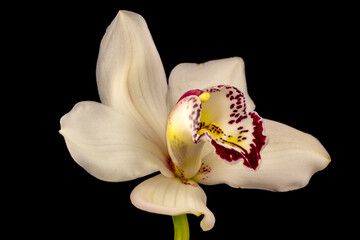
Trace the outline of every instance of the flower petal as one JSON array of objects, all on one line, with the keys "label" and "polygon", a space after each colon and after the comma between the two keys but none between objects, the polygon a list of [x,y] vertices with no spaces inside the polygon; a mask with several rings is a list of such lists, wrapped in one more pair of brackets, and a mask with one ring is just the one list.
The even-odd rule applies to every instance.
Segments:
[{"label": "flower petal", "polygon": [[206,194],[198,184],[191,180],[181,180],[178,178],[169,178],[162,175],[158,175],[149,179],[148,179],[137,186],[132,192],[130,197],[133,205],[142,210],[153,213],[162,214],[173,216],[191,213],[192,214],[199,216],[203,213],[204,216],[201,222],[201,228],[205,231],[212,229],[215,222],[215,218],[213,214],[206,206]]},{"label": "flower petal", "polygon": [[166,78],[162,63],[146,23],[144,19],[139,15],[135,13],[127,11],[120,11],[107,30],[101,42],[96,71],[97,81],[101,102],[119,111],[133,120],[136,125],[145,136],[161,147],[166,151],[165,130],[167,115],[167,85]]},{"label": "flower petal", "polygon": [[60,121],[61,125],[60,133],[64,136],[67,146],[72,156],[76,162],[92,175],[100,179],[107,181],[126,181],[147,175],[165,167],[167,158],[157,146],[143,137],[131,120],[120,113],[104,105],[94,102],[80,102],[67,114],[62,117]]},{"label": "flower petal", "polygon": [[260,153],[266,142],[266,138],[263,133],[263,123],[261,117],[255,112],[249,112],[247,108],[247,102],[244,94],[235,87],[224,85],[209,88],[203,90],[210,93],[210,99],[202,104],[202,108],[198,135],[196,140],[205,136],[207,137],[215,149],[215,153],[225,160],[230,163],[236,163],[241,160],[245,166],[254,169],[258,167],[261,158]]},{"label": "flower petal", "polygon": [[192,89],[203,89],[210,86],[223,85],[229,85],[234,86],[242,92],[243,92],[247,102],[248,111],[252,111],[255,109],[255,105],[249,96],[247,90],[246,80],[245,78],[244,61],[239,57],[222,59],[210,61],[202,64],[188,63],[183,63],[176,66],[172,71],[169,78],[169,105],[170,109],[175,105],[177,101],[182,95],[184,93]]},{"label": "flower petal", "polygon": [[203,164],[198,174],[193,179],[201,183],[211,185],[225,183],[234,187],[263,189],[274,191],[288,191],[298,189],[307,185],[311,177],[314,173],[323,169],[329,164],[330,160],[329,154],[317,139],[310,135],[278,122],[270,120],[264,119],[266,135],[270,138],[268,143],[262,152],[262,163],[256,171],[252,171],[240,164],[234,165],[230,165],[225,163],[216,157],[211,151],[210,147],[206,146],[208,153],[204,155]]}]

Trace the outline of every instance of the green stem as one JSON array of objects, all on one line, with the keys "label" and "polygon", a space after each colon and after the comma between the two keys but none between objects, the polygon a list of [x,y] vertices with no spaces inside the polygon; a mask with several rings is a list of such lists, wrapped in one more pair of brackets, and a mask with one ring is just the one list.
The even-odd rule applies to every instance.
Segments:
[{"label": "green stem", "polygon": [[174,240],[189,240],[190,236],[189,231],[189,227],[187,217],[185,213],[184,215],[172,216],[174,227]]}]

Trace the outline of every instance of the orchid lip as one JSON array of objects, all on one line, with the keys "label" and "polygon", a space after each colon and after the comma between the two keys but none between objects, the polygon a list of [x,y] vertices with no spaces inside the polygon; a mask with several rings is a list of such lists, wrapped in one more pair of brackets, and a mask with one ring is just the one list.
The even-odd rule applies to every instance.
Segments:
[{"label": "orchid lip", "polygon": [[183,94],[172,111],[169,118],[168,124],[167,135],[169,152],[172,160],[172,167],[175,175],[185,179],[190,178],[200,170],[202,164],[201,153],[204,143],[209,142],[214,149],[214,153],[221,159],[232,164],[236,164],[241,161],[246,167],[255,170],[259,167],[261,157],[260,153],[266,142],[267,138],[263,133],[262,118],[255,112],[248,112],[246,108],[246,100],[243,93],[235,87],[224,85],[220,85],[202,90],[191,90]]},{"label": "orchid lip", "polygon": [[[214,148],[217,155],[222,159],[230,163],[236,163],[242,160],[244,165],[254,170],[258,167],[261,159],[260,152],[266,144],[267,138],[264,134],[263,122],[260,116],[255,112],[248,112],[246,108],[246,100],[243,93],[234,87],[226,85],[220,85],[203,90],[212,94],[210,101],[204,103],[202,112],[207,113],[201,117],[198,131],[194,143],[198,142],[204,135]],[[219,117],[217,113],[219,106],[222,108],[222,116]],[[214,102],[215,99],[223,104]]]}]

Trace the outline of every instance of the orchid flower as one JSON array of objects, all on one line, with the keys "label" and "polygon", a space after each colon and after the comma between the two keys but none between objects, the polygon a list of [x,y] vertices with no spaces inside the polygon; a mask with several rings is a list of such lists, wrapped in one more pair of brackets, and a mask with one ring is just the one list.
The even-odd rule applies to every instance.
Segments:
[{"label": "orchid flower", "polygon": [[60,133],[64,136],[67,147],[73,159],[93,176],[104,181],[117,182],[132,180],[156,172],[161,173],[142,182],[132,191],[130,198],[133,205],[142,210],[154,213],[173,216],[176,231],[177,221],[188,224],[184,214],[204,215],[199,226],[205,231],[212,229],[215,222],[214,214],[206,207],[207,196],[199,184],[212,185],[225,183],[234,188],[250,188],[274,191],[289,191],[305,187],[314,173],[325,168],[330,162],[329,154],[318,140],[310,135],[278,122],[262,118],[254,111],[255,105],[247,91],[243,60],[238,57],[210,61],[203,64],[182,63],[176,66],[171,72],[168,85],[162,63],[146,23],[140,15],[127,11],[120,11],[107,30],[101,42],[96,71],[97,84],[101,102],[84,101],[76,104],[71,111],[62,117]]}]

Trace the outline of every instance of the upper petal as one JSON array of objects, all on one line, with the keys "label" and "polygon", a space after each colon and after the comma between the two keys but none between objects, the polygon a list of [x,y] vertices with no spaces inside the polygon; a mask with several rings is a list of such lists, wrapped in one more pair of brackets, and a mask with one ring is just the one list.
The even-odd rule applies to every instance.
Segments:
[{"label": "upper petal", "polygon": [[210,146],[204,156],[203,161],[203,165],[198,175],[193,178],[201,183],[210,185],[224,183],[234,187],[262,189],[274,191],[286,191],[298,189],[307,185],[311,177],[314,173],[323,169],[329,164],[330,160],[329,154],[318,140],[312,136],[281,123],[271,120],[263,119],[264,121],[266,134],[269,138],[268,143],[262,152],[262,163],[256,171],[252,171],[242,165],[229,165],[218,159],[211,151]]},{"label": "upper petal", "polygon": [[127,11],[120,11],[107,30],[101,42],[96,71],[97,81],[100,98],[103,104],[107,105],[119,111],[133,120],[136,125],[146,137],[156,143],[166,151],[165,133],[167,114],[167,85],[166,78],[162,63],[146,23],[144,19],[139,15],[135,13]]},{"label": "upper petal", "polygon": [[169,78],[169,105],[170,109],[174,106],[182,94],[192,89],[203,89],[210,86],[223,85],[229,85],[234,86],[242,92],[243,92],[247,101],[248,111],[251,111],[255,109],[255,104],[248,95],[246,81],[245,77],[244,62],[240,57],[233,57],[224,59],[209,61],[203,64],[187,63],[183,63],[176,66],[172,71]]},{"label": "upper petal", "polygon": [[104,105],[94,102],[80,102],[74,106],[72,110],[61,118],[61,128],[60,132],[64,137],[70,153],[76,162],[91,174],[99,179],[109,181],[124,181],[134,179],[154,172],[165,168],[166,158],[157,146],[142,136],[131,120],[120,113]]},{"label": "upper petal", "polygon": [[142,210],[154,213],[174,216],[191,213],[199,216],[203,213],[204,217],[201,223],[201,228],[205,231],[212,229],[215,222],[215,218],[213,214],[206,206],[206,194],[198,184],[191,180],[181,180],[178,178],[169,178],[162,175],[158,175],[147,180],[138,185],[132,192],[130,197],[133,205]]}]

